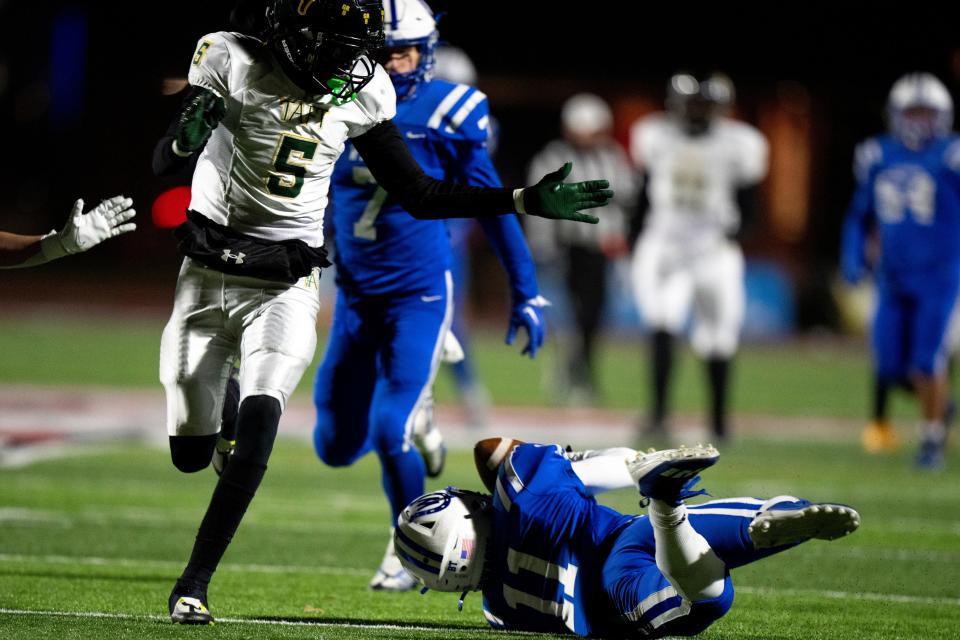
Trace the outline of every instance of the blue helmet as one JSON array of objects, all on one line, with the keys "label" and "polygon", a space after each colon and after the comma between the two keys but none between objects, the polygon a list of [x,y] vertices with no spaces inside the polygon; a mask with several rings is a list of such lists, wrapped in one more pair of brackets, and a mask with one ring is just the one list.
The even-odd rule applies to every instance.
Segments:
[{"label": "blue helmet", "polygon": [[385,50],[415,46],[419,48],[420,58],[418,65],[413,71],[406,73],[390,73],[398,98],[402,99],[412,94],[420,82],[426,82],[432,79],[436,61],[435,53],[438,41],[438,34],[433,13],[423,0],[384,0],[385,17],[384,22]]},{"label": "blue helmet", "polygon": [[[950,134],[953,122],[953,103],[949,92],[940,80],[930,73],[910,73],[898,79],[891,89],[887,104],[887,113],[888,123],[891,133],[907,146],[913,148],[920,148],[932,140]],[[912,113],[920,110],[926,111],[928,115]]]}]

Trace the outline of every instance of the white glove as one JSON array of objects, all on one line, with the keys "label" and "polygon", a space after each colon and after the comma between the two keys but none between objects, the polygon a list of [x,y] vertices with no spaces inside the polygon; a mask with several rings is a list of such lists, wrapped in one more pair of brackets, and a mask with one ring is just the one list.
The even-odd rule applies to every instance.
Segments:
[{"label": "white glove", "polygon": [[54,231],[41,238],[41,249],[43,256],[49,261],[71,254],[83,252],[112,237],[132,231],[136,228],[135,223],[128,222],[136,213],[132,207],[133,203],[131,199],[121,195],[103,201],[89,212],[83,213],[84,202],[81,198],[77,200],[63,229],[58,232]]}]

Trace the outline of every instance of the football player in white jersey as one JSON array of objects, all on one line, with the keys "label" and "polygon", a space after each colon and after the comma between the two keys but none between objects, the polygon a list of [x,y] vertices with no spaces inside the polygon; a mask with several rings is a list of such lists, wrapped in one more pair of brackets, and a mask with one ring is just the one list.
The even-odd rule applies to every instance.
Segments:
[{"label": "football player in white jersey", "polygon": [[236,356],[240,356],[239,403],[234,450],[221,475],[197,535],[190,560],[167,601],[173,621],[205,625],[213,620],[207,606],[207,586],[264,475],[281,412],[315,351],[319,268],[328,265],[323,247],[323,219],[330,174],[349,137],[379,184],[417,218],[496,215],[514,212],[596,223],[597,219],[578,210],[605,204],[612,195],[605,181],[563,184],[569,165],[527,189],[490,189],[449,184],[431,179],[417,166],[394,123],[396,95],[387,73],[371,57],[383,42],[383,9],[381,0],[272,0],[265,3],[267,28],[261,39],[221,31],[201,37],[189,68],[190,91],[180,114],[154,152],[155,172],[174,172],[198,152],[188,219],[176,232],[184,259],[178,280],[173,312],[161,340],[160,376],[167,394],[167,425],[174,466],[188,473],[208,467],[216,446],[227,379]]},{"label": "football player in white jersey", "polygon": [[632,276],[641,313],[652,334],[653,396],[649,429],[653,435],[663,435],[666,429],[667,399],[674,337],[684,330],[692,308],[693,322],[691,341],[694,352],[706,361],[711,395],[711,429],[720,440],[727,436],[727,396],[730,362],[737,349],[745,305],[743,256],[737,240],[756,201],[755,187],[767,174],[768,143],[756,128],[725,116],[734,99],[733,84],[722,73],[699,78],[679,72],[668,83],[667,112],[650,115],[633,124],[631,135],[631,155],[645,177],[648,210],[633,258]]},{"label": "football player in white jersey", "polygon": [[134,230],[136,226],[131,220],[135,214],[131,199],[121,195],[103,201],[88,212],[83,211],[84,203],[82,199],[77,200],[63,229],[59,231],[54,230],[44,235],[24,235],[0,231],[0,269],[29,267],[45,263],[68,255],[83,252],[110,238]]}]

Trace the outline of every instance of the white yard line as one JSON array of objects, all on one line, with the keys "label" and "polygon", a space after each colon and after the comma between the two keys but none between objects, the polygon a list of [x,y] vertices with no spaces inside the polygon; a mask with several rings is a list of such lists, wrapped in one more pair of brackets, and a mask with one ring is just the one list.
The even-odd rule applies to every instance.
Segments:
[{"label": "white yard line", "polygon": [[[178,569],[182,567],[182,562],[160,560],[94,557],[80,557],[61,555],[0,554],[0,563],[32,563],[78,565],[83,566],[108,566],[136,568]],[[225,563],[219,568],[223,571],[230,571],[277,574],[297,573],[302,574],[321,574],[369,577],[370,570],[353,567],[340,567],[317,565],[277,565]]]},{"label": "white yard line", "polygon": [[[370,630],[387,630],[433,632],[440,634],[448,634],[452,632],[486,632],[486,628],[426,626],[382,623],[342,622],[326,622],[318,620],[235,618],[217,618],[217,622],[223,623],[255,625],[317,627],[321,628],[346,628]],[[43,617],[90,618],[99,619],[110,619],[132,621],[164,621],[169,620],[168,616],[144,614],[132,614],[101,612],[34,610],[0,608],[0,615],[19,615]],[[527,635],[520,632],[507,632],[513,635]]]},{"label": "white yard line", "polygon": [[900,604],[926,604],[940,606],[953,606],[960,607],[960,598],[951,598],[916,596],[901,594],[889,594],[869,592],[852,592],[833,590],[799,589],[735,586],[735,591],[746,594],[788,596],[811,596],[845,600],[869,601]]},{"label": "white yard line", "polygon": [[[886,602],[900,604],[925,604],[955,606],[960,607],[960,598],[918,596],[903,594],[890,594],[870,592],[851,592],[835,590],[800,589],[757,587],[734,585],[738,592],[749,594],[789,595],[802,596],[818,596],[834,599]],[[92,566],[110,566],[139,568],[150,567],[179,569],[183,564],[173,561],[94,557],[79,557],[59,555],[4,554],[0,553],[0,563],[41,563]],[[280,574],[293,573],[305,574],[314,573],[367,577],[370,570],[352,567],[247,564],[234,564],[226,563],[221,566],[222,571],[229,571]]]}]

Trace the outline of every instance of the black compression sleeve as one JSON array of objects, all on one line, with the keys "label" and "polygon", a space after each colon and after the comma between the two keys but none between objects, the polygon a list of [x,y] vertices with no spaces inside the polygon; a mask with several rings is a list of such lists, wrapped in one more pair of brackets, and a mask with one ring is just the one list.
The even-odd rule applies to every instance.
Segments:
[{"label": "black compression sleeve", "polygon": [[201,87],[191,86],[184,95],[181,107],[167,129],[164,135],[157,143],[154,149],[152,161],[153,172],[157,176],[168,176],[178,172],[190,164],[196,153],[186,157],[181,157],[173,151],[172,144],[175,139],[181,114],[189,102],[197,95],[205,90]]},{"label": "black compression sleeve", "polygon": [[392,121],[384,121],[364,134],[351,140],[378,183],[414,217],[422,219],[433,219],[495,216],[513,212],[515,208],[511,189],[487,188],[455,184],[436,180],[425,174],[408,149],[399,130]]},{"label": "black compression sleeve", "polygon": [[650,207],[650,201],[648,192],[650,176],[648,172],[644,172],[641,176],[640,181],[640,189],[634,210],[630,213],[628,233],[628,238],[629,246],[633,247],[642,231],[648,215]]},{"label": "black compression sleeve", "polygon": [[741,188],[736,191],[736,199],[740,212],[740,224],[733,238],[738,241],[742,241],[745,236],[750,233],[758,221],[759,215],[759,187],[755,185]]}]

